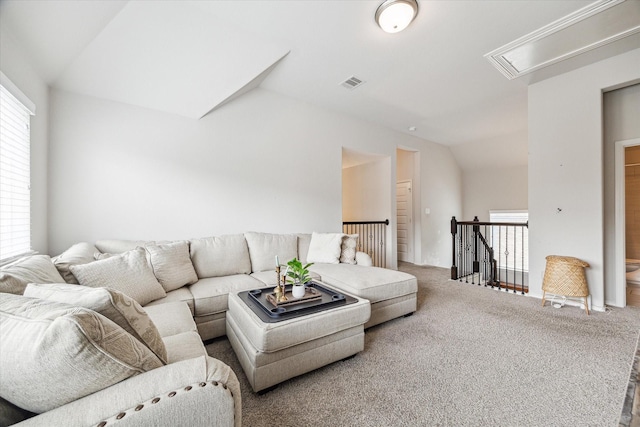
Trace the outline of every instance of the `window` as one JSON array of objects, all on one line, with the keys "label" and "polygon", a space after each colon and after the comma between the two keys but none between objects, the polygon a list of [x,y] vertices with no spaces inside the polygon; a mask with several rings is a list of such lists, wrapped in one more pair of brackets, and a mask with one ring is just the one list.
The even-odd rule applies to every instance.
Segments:
[{"label": "window", "polygon": [[[524,271],[528,271],[528,227],[516,226],[492,226],[491,244],[495,248],[500,248],[494,256],[501,267],[507,270]],[[499,211],[490,211],[490,222],[495,223],[528,223],[528,211]]]},{"label": "window", "polygon": [[30,196],[30,117],[35,110],[33,104],[7,79],[5,75],[1,73],[0,88],[0,263],[30,252],[31,248]]}]

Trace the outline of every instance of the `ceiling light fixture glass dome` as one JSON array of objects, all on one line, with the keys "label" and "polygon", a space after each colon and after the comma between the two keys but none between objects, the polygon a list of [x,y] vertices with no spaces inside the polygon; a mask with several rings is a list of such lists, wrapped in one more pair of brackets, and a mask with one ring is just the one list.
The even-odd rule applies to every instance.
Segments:
[{"label": "ceiling light fixture glass dome", "polygon": [[396,33],[402,31],[411,23],[418,13],[418,4],[416,0],[386,0],[377,9],[375,17],[377,23],[385,32],[392,33]]}]

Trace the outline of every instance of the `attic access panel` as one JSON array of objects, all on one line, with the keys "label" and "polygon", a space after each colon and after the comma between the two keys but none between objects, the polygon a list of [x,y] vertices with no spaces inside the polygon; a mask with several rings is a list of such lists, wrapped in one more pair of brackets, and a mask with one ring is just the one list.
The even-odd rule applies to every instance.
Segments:
[{"label": "attic access panel", "polygon": [[488,60],[503,74],[510,80],[575,56],[608,44],[640,32],[640,1],[628,0],[602,0],[593,3],[548,25],[520,38],[485,55]]}]

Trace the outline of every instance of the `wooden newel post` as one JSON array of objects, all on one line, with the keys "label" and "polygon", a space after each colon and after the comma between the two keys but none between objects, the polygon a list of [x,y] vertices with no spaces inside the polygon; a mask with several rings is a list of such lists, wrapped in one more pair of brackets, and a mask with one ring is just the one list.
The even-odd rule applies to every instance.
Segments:
[{"label": "wooden newel post", "polygon": [[[474,254],[473,269],[473,273],[477,273],[480,271],[478,253],[479,253],[478,248],[478,243],[480,226],[479,225],[475,225],[473,226],[474,238]],[[473,222],[479,222],[478,216],[474,216]]]},{"label": "wooden newel post", "polygon": [[457,221],[454,215],[451,220],[452,247],[452,256],[451,279],[456,281],[458,278],[458,268],[456,264],[456,243],[457,225]]}]

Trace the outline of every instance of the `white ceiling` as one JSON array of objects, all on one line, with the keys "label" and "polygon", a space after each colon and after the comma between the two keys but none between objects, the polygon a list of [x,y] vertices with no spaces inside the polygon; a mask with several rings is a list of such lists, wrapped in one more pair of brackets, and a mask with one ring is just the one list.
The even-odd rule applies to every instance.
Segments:
[{"label": "white ceiling", "polygon": [[[482,55],[591,3],[577,0],[531,1],[420,1],[420,13],[407,30],[397,34],[385,34],[373,20],[379,1],[198,1],[0,0],[0,22],[25,50],[40,74],[53,87],[199,119],[231,97],[258,85],[265,89],[377,123],[431,141],[450,146],[463,167],[474,164],[465,153],[478,151],[477,144],[485,144],[513,154],[499,161],[509,164],[526,164],[527,79],[507,80]],[[346,90],[339,83],[354,75],[367,82],[354,90]]]}]

